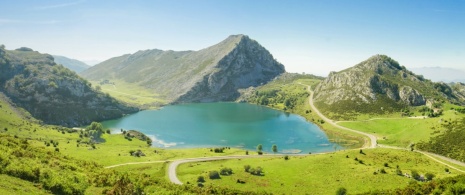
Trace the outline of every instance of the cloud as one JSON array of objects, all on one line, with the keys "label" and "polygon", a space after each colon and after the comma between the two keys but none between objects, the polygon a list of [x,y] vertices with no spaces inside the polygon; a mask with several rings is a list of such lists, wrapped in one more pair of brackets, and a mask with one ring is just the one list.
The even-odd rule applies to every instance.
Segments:
[{"label": "cloud", "polygon": [[40,6],[33,8],[36,10],[41,10],[50,9],[66,7],[80,4],[84,2],[85,2],[85,0],[82,0],[78,1],[66,3],[51,5]]}]

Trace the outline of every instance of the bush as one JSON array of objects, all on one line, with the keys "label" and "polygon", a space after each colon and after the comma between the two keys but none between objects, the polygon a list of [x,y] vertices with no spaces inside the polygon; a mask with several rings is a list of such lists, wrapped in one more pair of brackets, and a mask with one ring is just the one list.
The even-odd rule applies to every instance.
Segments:
[{"label": "bush", "polygon": [[387,173],[383,167],[380,171],[380,173],[385,174]]},{"label": "bush", "polygon": [[258,151],[258,155],[263,155],[263,152],[262,151]]},{"label": "bush", "polygon": [[389,167],[388,163],[384,163],[384,167]]},{"label": "bush", "polygon": [[244,165],[244,168],[245,172],[249,172],[249,171],[251,167],[250,165]]},{"label": "bush", "polygon": [[220,172],[221,175],[231,175],[233,172],[231,168],[227,168],[225,167],[221,169]]},{"label": "bush", "polygon": [[289,160],[289,156],[287,155],[285,155],[284,158],[285,160]]},{"label": "bush", "polygon": [[202,183],[205,182],[205,178],[202,176],[198,176],[197,181],[198,182]]},{"label": "bush", "polygon": [[218,171],[210,171],[209,174],[209,178],[212,179],[220,179],[220,173],[219,175]]},{"label": "bush", "polygon": [[341,187],[336,191],[336,195],[346,195],[347,193],[347,189],[343,188],[345,187]]},{"label": "bush", "polygon": [[419,180],[420,178],[420,176],[418,172],[414,170],[412,170],[411,173],[412,178],[416,180]]},{"label": "bush", "polygon": [[430,173],[426,173],[425,176],[427,180],[431,181],[435,176],[434,174]]}]

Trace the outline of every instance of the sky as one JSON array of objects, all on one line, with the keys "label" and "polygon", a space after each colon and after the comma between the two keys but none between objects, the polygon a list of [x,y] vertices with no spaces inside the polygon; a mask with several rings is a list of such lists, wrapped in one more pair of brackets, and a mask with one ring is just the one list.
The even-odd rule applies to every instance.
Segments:
[{"label": "sky", "polygon": [[465,0],[448,1],[416,0],[339,0],[288,0],[284,1],[270,0],[140,0],[75,0],[67,1],[45,0],[0,0],[0,44],[4,44],[8,50],[25,46],[40,52],[69,57],[86,62],[106,60],[110,58],[147,49],[180,50],[199,50],[215,44],[234,34],[244,34],[257,41],[271,52],[278,61],[284,64],[288,72],[308,73],[327,77],[330,71],[339,71],[350,67],[376,54],[386,54],[408,68],[423,67],[445,67],[465,70]]}]

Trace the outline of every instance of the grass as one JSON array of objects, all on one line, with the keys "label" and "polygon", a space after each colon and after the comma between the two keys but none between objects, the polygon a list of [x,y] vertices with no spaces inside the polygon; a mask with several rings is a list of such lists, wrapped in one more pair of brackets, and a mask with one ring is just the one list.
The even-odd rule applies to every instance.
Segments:
[{"label": "grass", "polygon": [[436,118],[406,118],[408,117],[400,118],[390,118],[390,116],[377,116],[378,119],[359,121],[343,121],[338,123],[339,125],[372,134],[378,137],[378,143],[388,145],[403,147],[407,147],[409,144],[421,141],[428,141],[430,137],[435,135],[439,132],[442,123],[457,119],[465,115],[461,114],[449,109],[441,116]]},{"label": "grass", "polygon": [[[397,150],[381,148],[364,150],[364,154],[360,154],[358,150],[353,150],[341,151],[329,154],[305,156],[304,157],[292,156],[289,160],[285,160],[281,157],[254,159],[231,160],[193,163],[182,164],[178,169],[178,177],[185,183],[196,184],[197,177],[201,175],[205,177],[206,181],[205,186],[213,185],[226,186],[237,189],[243,190],[260,192],[264,191],[276,194],[334,194],[339,187],[343,187],[347,189],[350,194],[353,194],[376,190],[392,189],[405,186],[410,182],[415,180],[397,175],[396,170],[397,164],[403,173],[411,174],[412,169],[423,175],[429,172],[434,174],[437,178],[441,178],[456,175],[455,170],[450,174],[444,172],[445,165],[440,164],[419,153],[401,150]],[[221,179],[209,179],[208,172],[214,170],[218,171],[224,167],[233,169],[233,174],[229,176],[221,176]],[[244,165],[249,165],[253,167],[261,166],[264,171],[264,176],[254,176],[244,171]],[[236,183],[238,179],[246,182],[241,184]],[[382,174],[379,170],[383,169],[388,173]],[[363,164],[353,159],[363,160]],[[384,163],[388,163],[388,167],[385,167]]]},{"label": "grass", "polygon": [[151,109],[158,108],[162,105],[168,103],[166,99],[160,94],[157,94],[147,89],[136,84],[133,84],[118,80],[110,80],[110,82],[114,82],[114,84],[106,84],[100,85],[99,81],[93,81],[91,82],[93,86],[100,86],[102,91],[109,94],[113,97],[119,100],[138,107],[146,109]]},{"label": "grass", "polygon": [[26,181],[15,177],[7,176],[9,175],[0,174],[0,194],[6,194],[27,195],[40,195],[51,194],[51,193],[45,190],[40,188],[40,185],[37,185],[31,182]]}]

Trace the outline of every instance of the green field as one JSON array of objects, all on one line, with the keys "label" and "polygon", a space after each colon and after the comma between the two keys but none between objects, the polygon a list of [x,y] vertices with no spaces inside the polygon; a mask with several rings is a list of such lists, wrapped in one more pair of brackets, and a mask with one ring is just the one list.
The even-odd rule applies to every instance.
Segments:
[{"label": "green field", "polygon": [[7,176],[9,175],[0,174],[0,194],[4,194],[5,195],[9,194],[22,195],[40,195],[51,194],[51,192],[47,192],[46,190],[40,188],[40,186],[36,186],[34,183],[19,179],[15,177]]},{"label": "green field", "polygon": [[156,94],[156,93],[147,89],[136,84],[133,84],[118,80],[109,81],[115,84],[103,84],[101,85],[99,81],[93,81],[91,82],[93,86],[100,86],[102,91],[109,94],[113,97],[119,100],[141,108],[147,109],[151,109],[158,108],[164,104],[168,103],[164,97],[160,94]]},{"label": "green field", "polygon": [[[334,194],[338,188],[343,187],[347,189],[350,194],[361,193],[375,190],[392,189],[405,186],[414,180],[406,177],[397,175],[396,170],[397,165],[403,173],[411,174],[412,169],[416,171],[421,175],[432,172],[437,178],[441,178],[456,175],[454,169],[450,175],[444,171],[446,166],[438,163],[419,153],[408,151],[378,148],[364,150],[364,154],[360,154],[358,150],[341,151],[329,154],[298,157],[291,156],[289,160],[284,160],[283,157],[216,161],[182,164],[178,169],[178,176],[184,184],[188,182],[192,185],[196,185],[198,176],[202,175],[206,178],[205,186],[213,185],[226,186],[236,189],[259,192],[264,191],[276,194]],[[209,171],[218,170],[224,167],[233,169],[233,174],[228,176],[221,176],[221,179],[209,179]],[[244,165],[255,167],[259,166],[263,168],[264,176],[256,176],[244,171]],[[238,179],[245,181],[245,185],[237,183]],[[381,169],[385,170],[385,174],[381,173]],[[362,160],[363,164],[355,159]]]},{"label": "green field", "polygon": [[458,114],[452,110],[447,110],[442,116],[434,118],[419,117],[415,118],[383,118],[360,121],[342,121],[338,123],[339,125],[353,129],[359,130],[368,133],[378,136],[378,143],[388,145],[403,147],[406,147],[412,143],[416,143],[420,141],[428,141],[431,136],[435,136],[441,129],[441,124],[446,123],[449,121],[455,120],[464,116],[463,114]]}]

